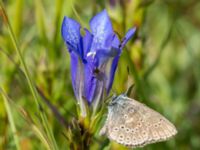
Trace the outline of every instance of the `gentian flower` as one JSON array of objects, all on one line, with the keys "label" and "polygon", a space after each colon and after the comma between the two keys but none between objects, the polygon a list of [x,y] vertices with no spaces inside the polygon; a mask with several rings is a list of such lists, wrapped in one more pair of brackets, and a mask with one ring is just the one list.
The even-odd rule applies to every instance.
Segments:
[{"label": "gentian flower", "polygon": [[[73,88],[76,98],[80,105],[83,116],[86,115],[85,104],[93,105],[95,110],[98,105],[100,101],[104,96],[108,95],[113,83],[115,73],[119,59],[121,53],[124,46],[135,33],[135,28],[130,29],[122,40],[121,43],[117,35],[113,30],[112,25],[106,10],[99,13],[90,20],[90,26],[91,32],[87,29],[82,29],[80,24],[76,21],[65,16],[62,25],[62,36],[65,42],[71,57],[71,76]],[[84,31],[84,35],[83,35],[81,31]]]}]

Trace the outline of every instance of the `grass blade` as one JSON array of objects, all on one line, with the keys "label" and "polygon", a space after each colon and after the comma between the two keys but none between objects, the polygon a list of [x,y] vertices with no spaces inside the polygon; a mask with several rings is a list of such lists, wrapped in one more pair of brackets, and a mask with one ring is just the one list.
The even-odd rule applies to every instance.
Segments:
[{"label": "grass blade", "polygon": [[59,149],[58,148],[54,137],[52,131],[49,126],[48,123],[47,118],[45,114],[39,110],[41,108],[41,104],[39,103],[39,99],[38,94],[33,83],[29,72],[25,62],[23,58],[22,54],[18,45],[15,35],[11,26],[2,2],[1,0],[0,3],[0,4],[2,11],[4,19],[4,21],[6,25],[13,44],[17,53],[18,56],[23,68],[23,71],[25,75],[28,82],[29,87],[33,96],[36,106],[39,111],[38,112],[41,118],[42,122],[43,125],[47,134],[49,139],[52,139],[50,140],[55,150]]},{"label": "grass blade", "polygon": [[10,125],[14,140],[16,147],[17,150],[20,150],[19,138],[18,137],[16,128],[14,119],[12,113],[9,102],[8,101],[9,98],[8,97],[2,88],[0,88],[0,92],[2,95],[4,102],[4,103],[8,117],[8,118]]}]

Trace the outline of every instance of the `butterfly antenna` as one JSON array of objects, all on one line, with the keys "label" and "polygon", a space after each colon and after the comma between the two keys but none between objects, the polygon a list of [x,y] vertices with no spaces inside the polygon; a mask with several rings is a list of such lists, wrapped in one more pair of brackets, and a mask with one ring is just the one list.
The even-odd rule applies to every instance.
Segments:
[{"label": "butterfly antenna", "polygon": [[[131,84],[125,93],[126,96],[130,96],[131,93],[134,86],[134,84]],[[130,70],[128,66],[127,67],[128,79],[130,76]]]},{"label": "butterfly antenna", "polygon": [[105,98],[104,103],[107,104],[109,103],[113,96],[114,95],[115,95],[117,94],[113,94],[113,95],[111,95]]},{"label": "butterfly antenna", "polygon": [[133,83],[127,90],[125,93],[125,95],[129,97],[131,93],[133,88],[135,85]]}]

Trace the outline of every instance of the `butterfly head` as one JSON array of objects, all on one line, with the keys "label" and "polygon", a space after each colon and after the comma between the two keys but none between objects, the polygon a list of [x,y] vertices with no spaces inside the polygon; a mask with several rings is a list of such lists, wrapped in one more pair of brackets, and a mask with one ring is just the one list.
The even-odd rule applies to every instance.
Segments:
[{"label": "butterfly head", "polygon": [[113,95],[111,102],[110,101],[109,106],[112,106],[121,102],[122,100],[122,103],[125,99],[126,95],[124,94],[123,94],[116,96],[117,95]]}]

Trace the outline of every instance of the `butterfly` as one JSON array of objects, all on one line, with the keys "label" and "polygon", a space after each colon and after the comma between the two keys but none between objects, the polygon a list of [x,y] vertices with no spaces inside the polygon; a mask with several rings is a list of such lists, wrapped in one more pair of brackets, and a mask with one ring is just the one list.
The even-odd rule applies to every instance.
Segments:
[{"label": "butterfly", "polygon": [[108,106],[108,113],[107,118],[104,125],[100,131],[100,135],[105,135],[111,140],[115,141],[120,144],[124,145],[131,148],[142,147],[148,144],[159,142],[167,140],[176,134],[177,134],[177,131],[175,127],[172,123],[159,113],[150,108],[143,104],[133,99],[129,98],[124,94],[122,94],[112,99]]}]

